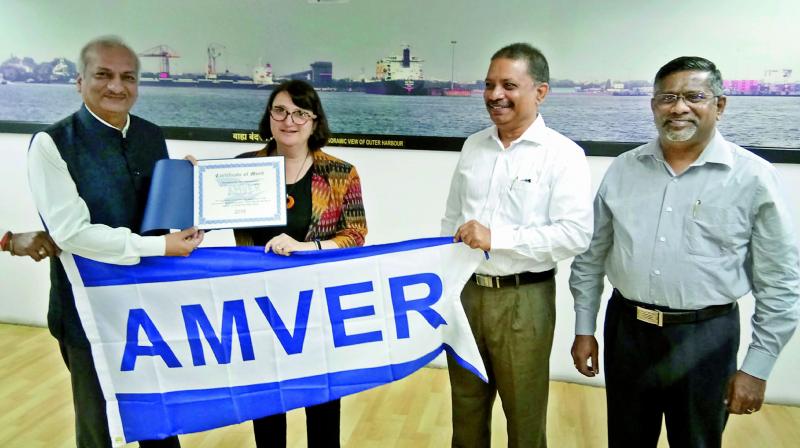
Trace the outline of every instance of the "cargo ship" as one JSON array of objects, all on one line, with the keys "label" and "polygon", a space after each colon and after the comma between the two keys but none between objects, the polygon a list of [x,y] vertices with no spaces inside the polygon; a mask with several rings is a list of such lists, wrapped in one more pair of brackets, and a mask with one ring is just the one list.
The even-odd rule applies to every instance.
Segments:
[{"label": "cargo ship", "polygon": [[452,87],[450,88],[441,86],[442,82],[434,82],[430,83],[428,88],[427,86],[428,95],[433,96],[460,97],[470,97],[474,95],[473,89],[469,89],[460,87]]},{"label": "cargo ship", "polygon": [[221,75],[217,70],[217,59],[222,55],[226,48],[223,44],[212,43],[207,46],[207,66],[204,74],[190,74],[179,77],[172,76],[170,72],[170,60],[181,56],[168,46],[162,44],[139,53],[139,57],[158,58],[160,62],[160,70],[155,73],[143,73],[140,79],[140,85],[145,86],[170,87],[226,88],[245,89],[260,89],[271,90],[274,86],[271,64],[261,65],[260,63],[254,69],[250,78],[241,75],[229,73],[227,69]]},{"label": "cargo ship", "polygon": [[396,95],[430,95],[429,90],[423,75],[422,64],[423,60],[411,55],[410,47],[406,45],[403,48],[401,56],[394,55],[383,58],[377,62],[375,79],[365,83],[365,92],[369,94]]},{"label": "cargo ship", "polygon": [[204,76],[175,78],[166,73],[159,73],[155,76],[141,76],[139,85],[144,86],[175,87],[216,88],[272,90],[275,85],[270,64],[261,66],[255,66],[251,80],[242,76],[218,75],[214,73],[208,73]]}]

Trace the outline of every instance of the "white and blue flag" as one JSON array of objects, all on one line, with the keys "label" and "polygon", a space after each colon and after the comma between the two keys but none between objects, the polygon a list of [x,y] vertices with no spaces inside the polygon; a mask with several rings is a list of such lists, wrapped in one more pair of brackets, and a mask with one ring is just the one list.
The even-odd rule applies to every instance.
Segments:
[{"label": "white and blue flag", "polygon": [[264,252],[261,247],[211,248],[196,250],[189,258],[147,257],[134,267],[106,264],[67,254],[61,254],[73,288],[79,314],[90,344],[107,407],[109,428],[114,444],[206,430],[324,402],[404,378],[430,362],[444,350],[452,355],[465,367],[486,381],[486,373],[459,299],[461,289],[484,255],[448,238],[432,238],[369,247],[296,253],[287,258]]}]

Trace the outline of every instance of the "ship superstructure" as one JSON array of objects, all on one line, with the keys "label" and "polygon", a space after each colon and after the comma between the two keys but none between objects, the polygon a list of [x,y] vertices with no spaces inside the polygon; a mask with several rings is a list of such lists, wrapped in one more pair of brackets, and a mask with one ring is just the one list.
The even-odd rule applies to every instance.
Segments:
[{"label": "ship superstructure", "polygon": [[401,55],[388,56],[376,62],[376,72],[374,81],[366,83],[366,92],[374,94],[403,95],[427,95],[422,65],[423,59],[411,55],[410,46],[404,45]]},{"label": "ship superstructure", "polygon": [[386,57],[378,61],[376,65],[376,79],[380,81],[407,80],[424,80],[422,65],[423,60],[415,56],[411,57],[410,46],[404,45],[401,56],[395,55]]}]

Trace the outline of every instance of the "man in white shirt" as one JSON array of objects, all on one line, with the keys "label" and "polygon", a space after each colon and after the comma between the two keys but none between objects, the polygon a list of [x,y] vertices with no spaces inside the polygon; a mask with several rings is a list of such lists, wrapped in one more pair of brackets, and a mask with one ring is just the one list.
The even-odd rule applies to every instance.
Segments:
[{"label": "man in white shirt", "polygon": [[[158,127],[129,113],[137,97],[139,62],[135,53],[118,38],[106,37],[89,42],[81,51],[77,87],[85,103],[78,111],[34,136],[28,154],[29,183],[37,209],[52,238],[63,251],[107,263],[137,264],[142,256],[187,256],[202,242],[203,232],[193,228],[163,236],[137,236],[155,162],[168,157],[164,137]],[[54,257],[51,262],[51,285],[48,324],[50,331],[58,340],[62,355],[71,375],[76,421],[76,446],[81,447],[99,447],[112,446],[107,426],[105,403],[95,370],[88,341],[78,316],[70,284],[59,259]],[[140,442],[143,447],[179,446],[178,437],[172,437],[164,440]]]},{"label": "man in white shirt", "polygon": [[500,395],[507,420],[508,446],[546,447],[546,415],[549,380],[549,361],[555,322],[555,270],[557,262],[583,252],[591,240],[592,220],[590,174],[583,150],[572,141],[546,126],[538,111],[549,90],[549,67],[542,53],[528,44],[518,43],[502,48],[493,55],[485,82],[484,98],[493,126],[470,136],[465,143],[453,177],[441,233],[486,252],[487,257],[462,292],[462,302],[488,373],[489,383],[485,383],[448,358],[452,395],[453,421],[453,447],[489,447],[492,407],[496,394]]}]

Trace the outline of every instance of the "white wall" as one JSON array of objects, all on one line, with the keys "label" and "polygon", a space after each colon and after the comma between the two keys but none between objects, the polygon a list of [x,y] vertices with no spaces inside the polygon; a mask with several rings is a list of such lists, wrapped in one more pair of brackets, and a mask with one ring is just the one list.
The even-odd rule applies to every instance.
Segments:
[{"label": "white wall", "polygon": [[[367,244],[376,244],[422,237],[438,236],[440,218],[443,212],[450,178],[458,157],[457,152],[414,151],[337,148],[328,148],[329,152],[356,165],[361,176],[369,228]],[[4,252],[0,257],[0,321],[40,325],[45,325],[46,319],[48,280],[48,265],[25,259],[11,258]],[[0,225],[16,232],[42,228],[30,199],[25,168],[25,154],[30,135],[0,134],[0,150],[4,155],[0,170]],[[557,279],[557,320],[555,340],[551,360],[551,376],[555,379],[601,385],[604,378],[588,380],[575,372],[569,353],[573,337],[574,316],[572,312],[572,300],[567,285],[570,260],[560,263]],[[776,403],[800,404],[800,392],[793,377],[800,368],[800,338],[794,338],[785,349],[768,383],[767,400]],[[189,152],[199,158],[220,158],[259,148],[255,145],[211,142],[168,141],[171,157],[182,157]],[[742,337],[740,360],[750,340],[750,318],[753,308],[753,298],[748,296],[740,301],[742,318]],[[779,165],[787,193],[800,190],[800,165]],[[610,162],[611,158],[591,157],[590,162],[595,189]],[[205,245],[232,245],[231,231],[209,232]],[[800,207],[795,200],[791,205],[796,225],[800,223]]]}]

